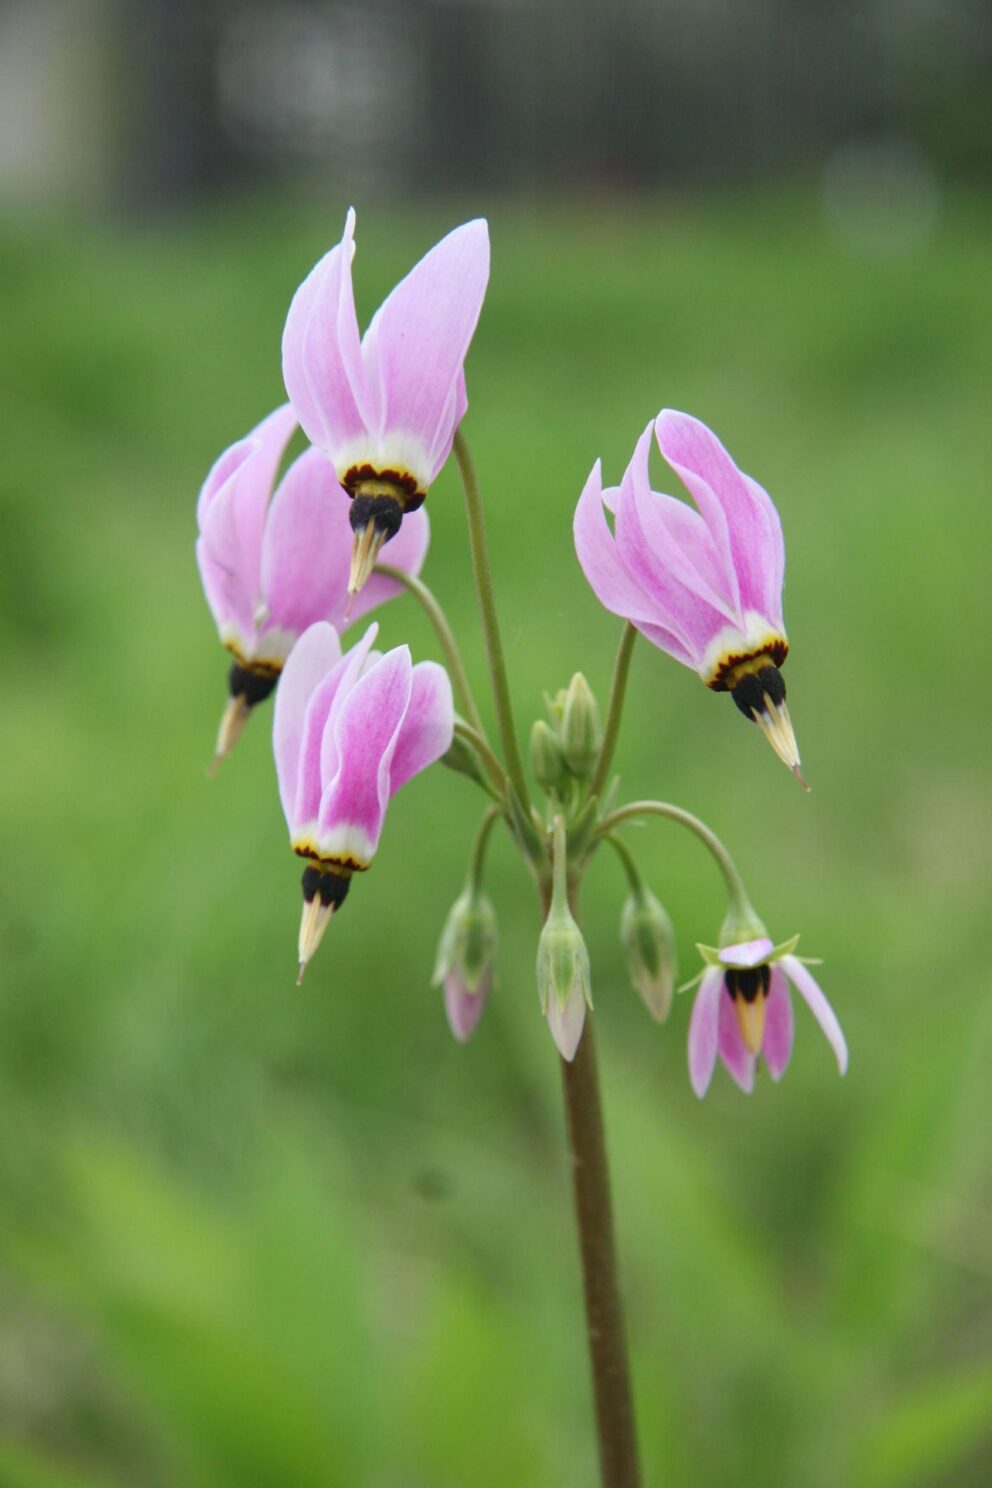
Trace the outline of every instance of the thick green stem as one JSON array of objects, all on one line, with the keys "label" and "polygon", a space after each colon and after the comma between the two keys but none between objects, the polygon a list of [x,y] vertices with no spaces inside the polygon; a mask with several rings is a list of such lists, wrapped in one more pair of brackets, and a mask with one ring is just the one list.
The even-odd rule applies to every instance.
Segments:
[{"label": "thick green stem", "polygon": [[631,623],[627,622],[624,628],[614,667],[603,739],[595,771],[590,786],[590,795],[601,795],[608,776],[619,732],[633,647],[638,632]]},{"label": "thick green stem", "polygon": [[725,881],[732,904],[743,912],[753,912],[742,878],[728,850],[712,830],[690,812],[672,804],[656,801],[638,801],[619,808],[602,819],[597,830],[597,838],[605,838],[620,824],[633,818],[649,815],[657,815],[674,821],[688,828],[704,843],[716,861]]},{"label": "thick green stem", "polygon": [[442,607],[433,592],[416,576],[387,564],[377,564],[374,571],[402,585],[416,598],[432,623],[441,647],[459,709],[479,735],[486,736],[470,686],[464,664],[453,632]]},{"label": "thick green stem", "polygon": [[521,753],[515,732],[510,694],[498,622],[480,491],[473,461],[460,428],[455,435],[453,446],[464,488],[474,576],[502,745],[509,777],[525,810],[529,812],[529,797]]}]

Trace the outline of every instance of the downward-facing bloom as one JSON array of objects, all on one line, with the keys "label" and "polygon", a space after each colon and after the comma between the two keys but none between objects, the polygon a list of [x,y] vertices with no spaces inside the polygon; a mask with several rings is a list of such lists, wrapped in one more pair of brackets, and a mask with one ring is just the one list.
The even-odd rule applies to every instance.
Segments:
[{"label": "downward-facing bloom", "polygon": [[[785,688],[780,670],[788,652],[782,612],[784,548],[779,516],[769,496],[752,478],[740,471],[715,435],[703,423],[686,414],[664,409],[642,434],[619,488],[603,489],[600,463],[596,464],[580,498],[573,523],[578,559],[594,592],[606,608],[630,621],[655,645],[695,671],[712,690],[730,691],[739,709],[758,724],[778,755],[799,776],[800,758],[785,701]],[[662,454],[689,490],[697,506],[651,490],[648,466],[653,432]],[[614,513],[612,530],[603,507]]]},{"label": "downward-facing bloom", "polygon": [[273,740],[280,795],[294,851],[307,862],[302,881],[304,904],[299,943],[300,975],[315,952],[333,911],[344,901],[353,874],[369,869],[375,856],[389,799],[413,776],[441,757],[452,743],[454,718],[451,687],[445,670],[434,662],[413,663],[406,645],[380,655],[371,650],[378,627],[371,626],[360,641],[343,656],[336,631],[330,624],[316,623],[303,634],[289,657],[276,697]]},{"label": "downward-facing bloom", "polygon": [[446,1014],[452,1034],[460,1042],[467,1042],[477,1026],[492,988],[497,937],[496,916],[491,902],[476,884],[470,881],[453,905],[443,929],[437,952],[433,983],[442,987]]},{"label": "downward-facing bloom", "polygon": [[355,536],[350,588],[357,592],[366,581],[382,544],[395,536],[406,514],[419,507],[450,453],[456,429],[467,408],[463,363],[479,316],[489,274],[488,228],[483,218],[458,227],[427,253],[381,304],[363,337],[359,333],[352,287],[355,213],[349,209],[342,240],[321,259],[296,291],[287,317],[282,344],[284,382],[297,417],[309,439],[330,461],[352,501],[351,521]]},{"label": "downward-facing bloom", "polygon": [[817,1020],[836,1057],[840,1074],[846,1073],[848,1055],[845,1039],[833,1010],[805,963],[793,953],[798,937],[777,947],[766,937],[719,949],[700,947],[708,963],[697,993],[690,1021],[688,1052],[690,1079],[697,1097],[706,1094],[718,1056],[743,1091],[752,1091],[758,1057],[763,1058],[774,1080],[778,1080],[788,1066],[793,1044],[793,1012],[789,984],[790,980]]},{"label": "downward-facing bloom", "polygon": [[[218,458],[203,484],[197,507],[199,534],[196,551],[205,592],[222,640],[235,657],[229,676],[230,699],[218,736],[217,759],[224,757],[236,741],[253,707],[271,693],[297,637],[316,620],[325,620],[340,628],[401,591],[401,584],[375,574],[349,612],[348,577],[351,540],[348,499],[324,457],[310,449],[292,463],[272,495],[279,467],[297,421],[290,405],[282,405]],[[425,512],[413,516],[389,555],[396,567],[416,575],[422,566],[430,535]]]}]

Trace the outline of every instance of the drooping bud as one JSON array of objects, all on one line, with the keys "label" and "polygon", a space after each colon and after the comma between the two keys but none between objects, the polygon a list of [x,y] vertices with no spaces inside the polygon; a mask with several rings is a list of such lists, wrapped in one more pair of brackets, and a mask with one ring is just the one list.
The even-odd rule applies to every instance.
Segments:
[{"label": "drooping bud", "polygon": [[670,918],[656,897],[643,885],[636,891],[632,891],[625,902],[621,917],[620,936],[632,983],[651,1015],[659,1022],[666,1021],[671,1008],[677,972],[675,938]]},{"label": "drooping bud", "polygon": [[485,895],[469,886],[465,889],[452,906],[440,938],[433,977],[433,985],[443,985],[446,1012],[453,1036],[461,1042],[466,1041],[475,1029],[492,986],[494,960],[497,941],[496,917],[491,903]]},{"label": "drooping bud", "polygon": [[591,1007],[590,970],[587,948],[579,927],[567,907],[562,910],[552,910],[542,930],[537,949],[537,978],[541,1007],[561,1056],[569,1062],[574,1058],[582,1032],[587,1006]]},{"label": "drooping bud", "polygon": [[594,770],[602,742],[602,730],[596,700],[583,674],[575,673],[565,695],[560,732],[562,751],[566,764],[573,774],[581,779],[587,778]]},{"label": "drooping bud", "polygon": [[547,722],[539,719],[534,723],[530,738],[530,747],[532,767],[535,779],[540,787],[546,791],[558,790],[565,780],[565,766],[560,745],[554,732]]}]

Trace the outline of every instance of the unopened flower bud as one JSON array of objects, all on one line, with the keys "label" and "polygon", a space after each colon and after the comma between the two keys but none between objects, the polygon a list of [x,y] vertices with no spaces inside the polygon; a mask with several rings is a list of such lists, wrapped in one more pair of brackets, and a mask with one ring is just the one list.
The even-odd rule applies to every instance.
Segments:
[{"label": "unopened flower bud", "polygon": [[531,759],[534,776],[539,786],[545,791],[558,789],[563,783],[565,776],[565,766],[560,745],[551,727],[543,720],[537,720],[533,726],[530,738]]},{"label": "unopened flower bud", "polygon": [[467,887],[452,906],[440,938],[433,978],[434,985],[443,985],[446,1012],[453,1036],[462,1043],[469,1038],[477,1025],[492,985],[493,968],[497,939],[496,917],[491,902],[484,894]]},{"label": "unopened flower bud", "polygon": [[597,704],[586,680],[581,673],[575,673],[565,696],[560,733],[562,749],[566,764],[573,774],[584,779],[593,773],[602,742],[602,731]]},{"label": "unopened flower bud", "polygon": [[537,978],[541,1007],[561,1056],[569,1062],[574,1058],[582,1032],[587,1006],[591,1007],[590,970],[587,948],[579,927],[566,906],[555,906],[551,911],[541,933],[537,953]]},{"label": "unopened flower bud", "polygon": [[651,891],[643,887],[639,891],[631,893],[624,904],[621,918],[620,935],[632,983],[651,1015],[659,1022],[666,1021],[671,1008],[677,971],[675,942],[673,928],[668,914]]}]

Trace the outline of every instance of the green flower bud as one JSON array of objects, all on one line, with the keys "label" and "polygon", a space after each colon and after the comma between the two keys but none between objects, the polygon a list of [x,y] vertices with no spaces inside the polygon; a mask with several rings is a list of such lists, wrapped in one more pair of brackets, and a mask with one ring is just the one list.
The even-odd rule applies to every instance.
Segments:
[{"label": "green flower bud", "polygon": [[721,948],[740,944],[767,937],[767,929],[744,894],[732,899],[719,934],[719,944]]},{"label": "green flower bud", "polygon": [[565,766],[560,746],[552,728],[543,720],[537,720],[533,726],[530,738],[530,748],[533,773],[538,784],[545,791],[556,790],[563,784],[565,777]]},{"label": "green flower bud", "polygon": [[597,704],[586,680],[581,673],[575,673],[565,696],[560,733],[562,750],[566,764],[576,777],[585,778],[593,773],[602,742],[602,731]]},{"label": "green flower bud", "polygon": [[620,937],[632,983],[651,1015],[659,1022],[665,1022],[670,1012],[677,974],[676,951],[673,928],[668,914],[654,895],[645,887],[629,895],[624,905],[621,918]]},{"label": "green flower bud", "polygon": [[586,1008],[592,1006],[589,957],[584,938],[570,911],[565,907],[553,907],[542,930],[537,951],[537,979],[541,1008],[548,1021],[550,1031],[563,1058],[570,1061],[574,1057],[584,1025]]},{"label": "green flower bud", "polygon": [[448,750],[441,758],[440,763],[457,772],[469,777],[478,783],[486,783],[486,777],[475,750],[460,736],[456,734]]},{"label": "green flower bud", "polygon": [[467,993],[476,994],[491,973],[497,942],[497,926],[495,912],[489,899],[483,894],[467,887],[452,905],[440,938],[432,981],[434,985],[442,985],[448,977],[455,977]]}]

